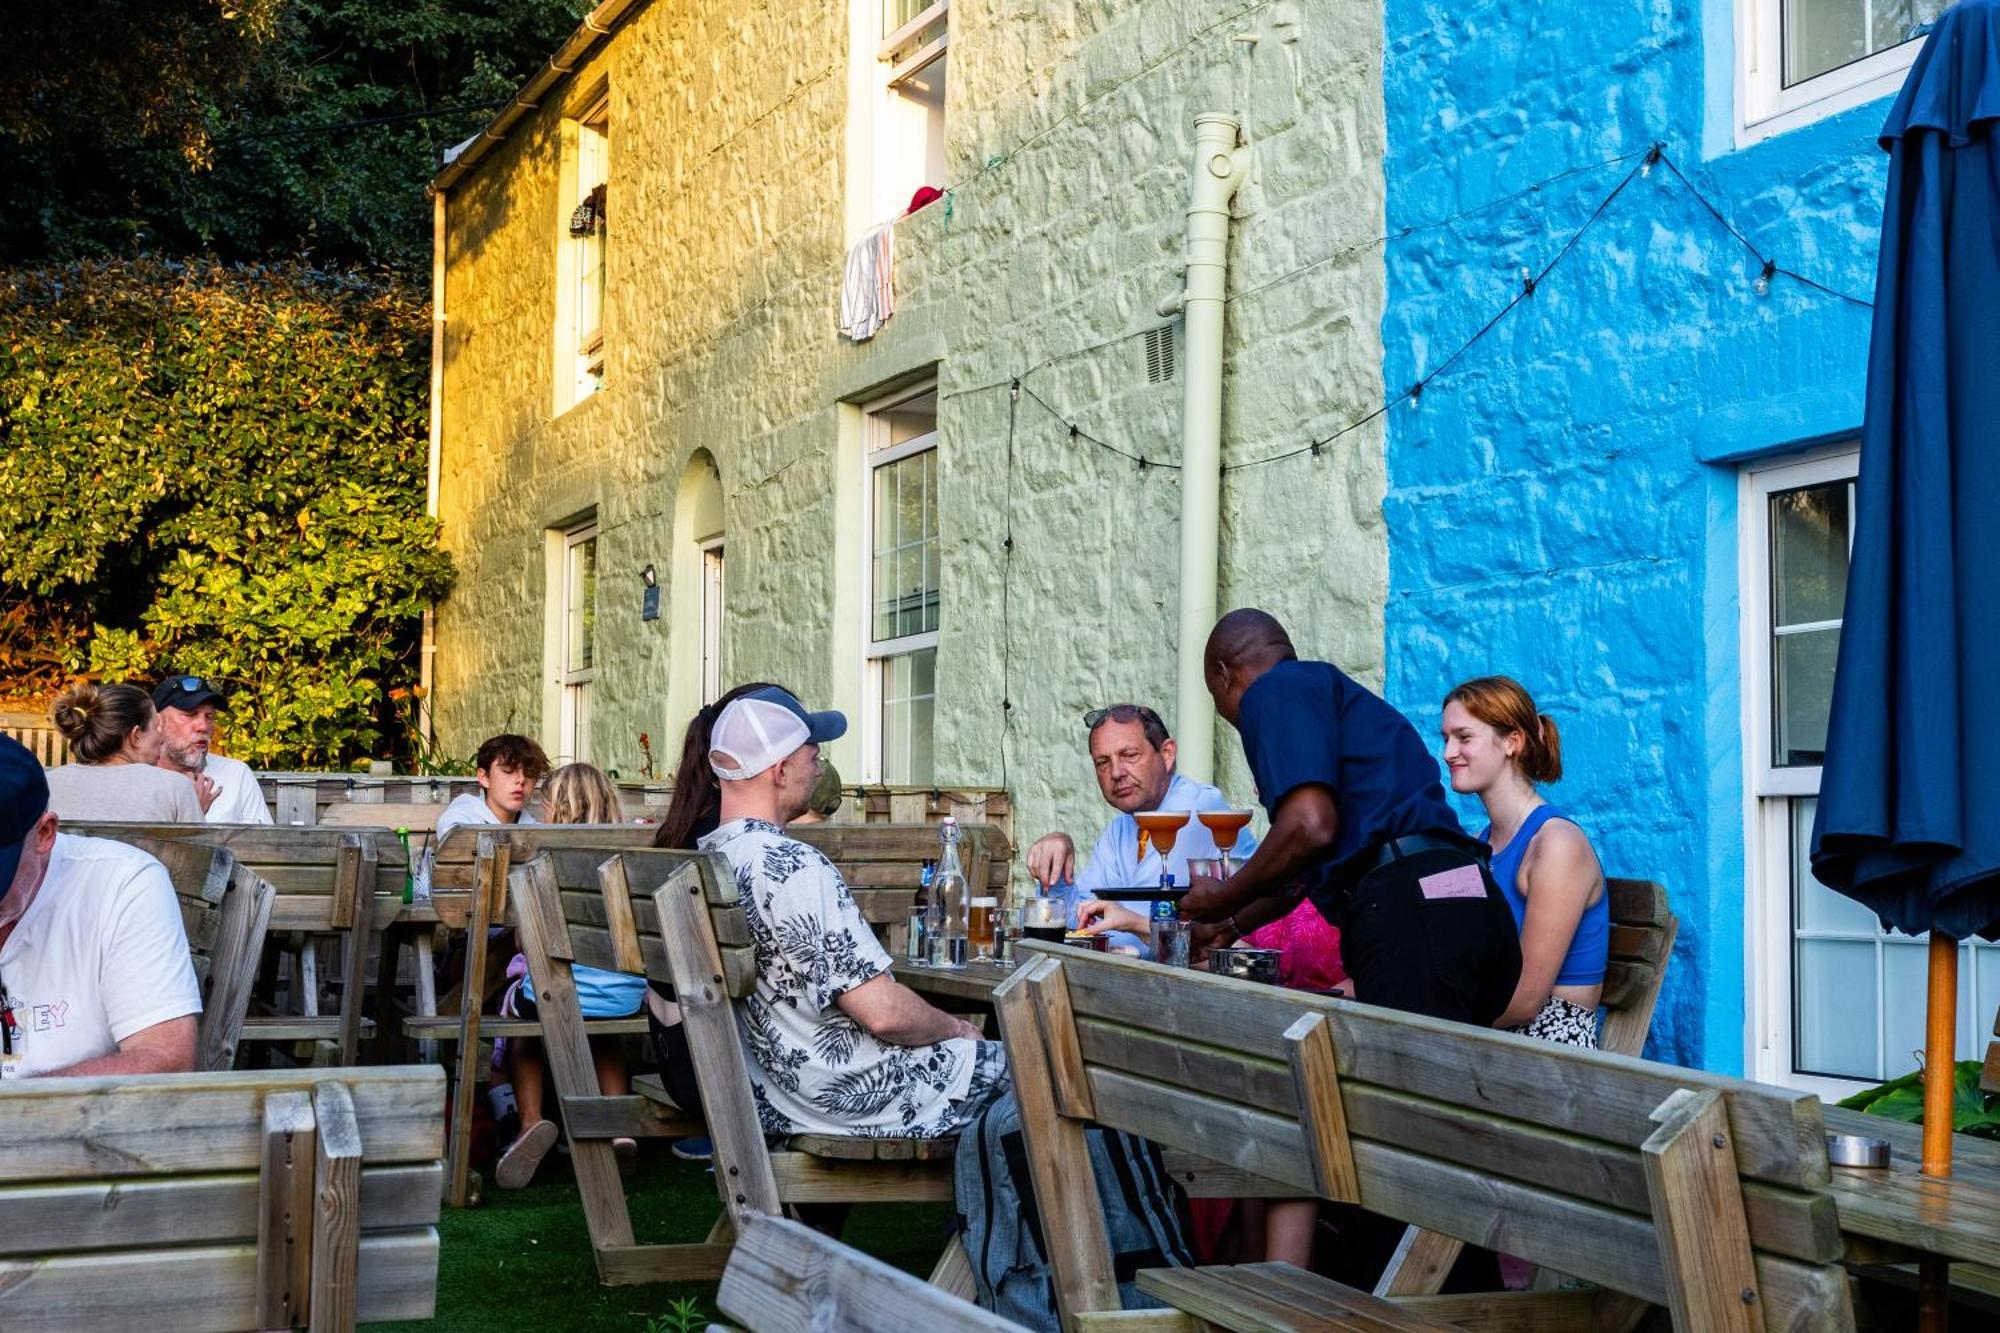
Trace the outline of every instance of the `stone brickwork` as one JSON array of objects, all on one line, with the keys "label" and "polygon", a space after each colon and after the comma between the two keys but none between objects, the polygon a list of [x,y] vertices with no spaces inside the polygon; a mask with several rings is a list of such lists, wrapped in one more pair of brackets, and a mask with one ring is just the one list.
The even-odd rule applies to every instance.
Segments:
[{"label": "stone brickwork", "polygon": [[[1141,339],[1064,355],[1160,322],[1154,307],[1179,284],[1193,115],[1235,111],[1256,156],[1233,231],[1223,457],[1228,465],[1292,449],[1364,412],[1380,398],[1381,251],[1383,123],[1377,12],[1331,0],[1224,3],[953,0],[948,149],[952,196],[898,225],[897,315],[873,341],[855,346],[836,334],[845,233],[848,13],[844,3],[695,3],[648,6],[451,192],[441,516],[462,576],[438,618],[435,707],[442,740],[460,750],[508,722],[549,738],[540,647],[547,609],[543,548],[549,527],[594,507],[601,525],[593,743],[597,761],[634,777],[641,730],[670,767],[686,718],[667,714],[671,637],[696,631],[673,613],[642,622],[638,569],[671,570],[676,486],[698,448],[719,462],[727,530],[726,679],[775,678],[858,714],[859,596],[838,571],[859,564],[858,451],[849,404],[930,365],[940,374],[943,567],[937,735],[940,783],[1009,785],[1022,843],[1055,826],[1092,838],[1105,817],[1082,752],[1081,712],[1123,698],[1173,705],[1179,478],[1089,446],[1006,383],[1014,377],[1089,433],[1163,463],[1178,456],[1182,384],[1148,385]],[[1379,684],[1386,581],[1381,432],[1370,426],[1311,456],[1225,476],[1221,603],[1265,605],[1288,620],[1301,646]],[[600,395],[552,419],[551,349],[562,103],[607,78],[611,96],[609,371]],[[1216,746],[1224,786],[1250,800],[1240,749],[1225,726]],[[851,781],[858,752],[850,740],[834,752]]]},{"label": "stone brickwork", "polygon": [[[1458,680],[1495,671],[1518,676],[1563,728],[1567,777],[1549,796],[1578,815],[1611,872],[1664,881],[1684,924],[1653,1037],[1660,1056],[1733,1072],[1744,1065],[1745,839],[1739,632],[1737,460],[1859,427],[1869,314],[1780,280],[1766,298],[1753,294],[1757,265],[1662,168],[1632,184],[1546,285],[1388,426],[1390,593],[1386,616],[1390,699],[1429,727],[1442,694]],[[1873,141],[1885,107],[1878,103],[1738,151],[1732,149],[1730,5],[1666,0],[1547,5],[1390,0],[1386,7],[1387,215],[1391,234],[1438,219],[1577,166],[1640,150],[1658,138],[1739,227],[1787,265],[1854,294],[1871,295],[1884,162]],[[1441,362],[1519,288],[1522,267],[1541,268],[1634,162],[1582,174],[1450,226],[1401,236],[1389,249],[1384,379],[1401,388]]]}]

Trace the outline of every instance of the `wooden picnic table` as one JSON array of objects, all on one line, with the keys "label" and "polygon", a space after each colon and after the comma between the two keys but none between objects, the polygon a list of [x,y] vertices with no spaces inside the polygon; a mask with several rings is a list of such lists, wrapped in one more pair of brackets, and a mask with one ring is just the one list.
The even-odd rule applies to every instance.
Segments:
[{"label": "wooden picnic table", "polygon": [[[1830,1105],[1823,1109],[1828,1132],[1866,1135],[1890,1141],[1891,1165],[1886,1169],[1833,1167],[1828,1191],[1835,1198],[1841,1232],[1848,1242],[1851,1263],[1881,1262],[1883,1248],[2000,1268],[2000,1145],[1960,1135],[1955,1142],[1954,1174],[1946,1179],[1921,1176],[1921,1128]],[[1014,970],[975,960],[961,969],[939,969],[897,958],[892,967],[896,978],[927,997],[991,1010],[993,992]]]},{"label": "wooden picnic table", "polygon": [[969,1003],[990,1011],[993,1005],[992,992],[1012,974],[1015,969],[990,962],[970,961],[961,969],[936,968],[899,958],[893,960],[892,973],[897,980],[929,998],[950,1000]]},{"label": "wooden picnic table", "polygon": [[1869,1136],[1889,1141],[1892,1159],[1887,1169],[1833,1167],[1829,1191],[1835,1198],[1841,1229],[1857,1261],[1875,1261],[1878,1256],[1864,1252],[1874,1245],[2000,1268],[2000,1145],[1961,1134],[1954,1137],[1953,1175],[1929,1178],[1920,1174],[1921,1127],[1830,1105],[1823,1113],[1828,1132]]}]

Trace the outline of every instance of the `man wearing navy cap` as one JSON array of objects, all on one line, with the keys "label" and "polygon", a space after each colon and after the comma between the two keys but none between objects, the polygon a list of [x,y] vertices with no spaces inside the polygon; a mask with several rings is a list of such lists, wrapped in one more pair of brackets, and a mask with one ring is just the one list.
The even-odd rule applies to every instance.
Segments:
[{"label": "man wearing navy cap", "polygon": [[217,824],[273,823],[272,815],[252,769],[240,761],[211,752],[217,711],[226,706],[226,699],[210,679],[194,675],[174,675],[160,682],[151,695],[162,724],[163,740],[158,766],[191,779],[203,801],[206,823]]},{"label": "man wearing navy cap", "polygon": [[766,1132],[927,1138],[954,1135],[1008,1086],[1004,1051],[978,1028],[933,1006],[890,976],[891,962],[832,863],[816,849],[785,834],[783,826],[805,812],[821,766],[819,746],[844,734],[847,720],[839,712],[808,712],[790,692],[772,686],[740,696],[723,708],[711,731],[709,761],[720,783],[720,825],[697,844],[728,859],[749,914],[759,977],[741,1010],[742,1029],[753,1060],[751,1079],[760,1120]]},{"label": "man wearing navy cap", "polygon": [[194,1067],[201,1000],[177,901],[165,868],[154,858],[121,842],[59,833],[41,764],[22,744],[0,735],[0,1080],[53,1075],[133,1074],[188,1071]]}]

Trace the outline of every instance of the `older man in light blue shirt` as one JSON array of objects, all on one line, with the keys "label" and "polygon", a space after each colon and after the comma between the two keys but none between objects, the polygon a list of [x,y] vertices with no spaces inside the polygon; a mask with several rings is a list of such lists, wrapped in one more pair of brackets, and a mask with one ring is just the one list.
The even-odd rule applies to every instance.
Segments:
[{"label": "older man in light blue shirt", "polygon": [[[1162,865],[1158,851],[1150,847],[1141,858],[1134,813],[1155,810],[1218,811],[1236,808],[1219,790],[1175,772],[1176,745],[1156,711],[1143,706],[1126,704],[1093,711],[1085,716],[1091,758],[1103,798],[1118,812],[1102,832],[1081,874],[1076,873],[1074,843],[1066,833],[1051,833],[1037,840],[1028,851],[1027,868],[1042,890],[1067,897],[1073,927],[1077,905],[1107,890],[1155,887],[1160,881]],[[1182,828],[1166,863],[1178,886],[1190,883],[1187,860],[1219,855],[1211,832],[1195,818]],[[1129,933],[1114,932],[1111,946],[1148,952],[1143,941]],[[1246,828],[1231,853],[1245,859],[1255,849],[1255,838]],[[1134,907],[1147,915],[1143,903]]]}]

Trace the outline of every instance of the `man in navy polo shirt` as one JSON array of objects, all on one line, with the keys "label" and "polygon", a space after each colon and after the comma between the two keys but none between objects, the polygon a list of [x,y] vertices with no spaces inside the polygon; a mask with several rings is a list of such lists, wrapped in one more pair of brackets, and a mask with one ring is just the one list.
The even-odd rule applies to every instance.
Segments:
[{"label": "man in navy polo shirt", "polygon": [[1509,1004],[1520,970],[1518,938],[1510,910],[1487,869],[1483,845],[1464,834],[1442,791],[1435,762],[1412,726],[1388,704],[1328,663],[1299,660],[1284,627],[1263,611],[1242,608],[1220,619],[1206,648],[1206,680],[1219,714],[1237,728],[1272,830],[1256,852],[1228,881],[1196,880],[1181,905],[1184,916],[1221,926],[1220,943],[1288,912],[1302,892],[1341,930],[1342,960],[1362,1002],[1481,1025],[1489,1025]]}]

